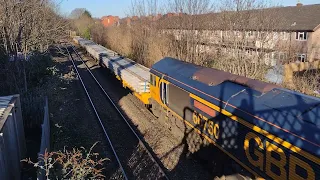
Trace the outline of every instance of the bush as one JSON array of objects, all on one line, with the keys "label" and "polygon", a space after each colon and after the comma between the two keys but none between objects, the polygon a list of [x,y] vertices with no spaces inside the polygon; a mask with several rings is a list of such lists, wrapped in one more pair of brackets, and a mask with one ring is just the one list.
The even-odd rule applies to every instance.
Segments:
[{"label": "bush", "polygon": [[27,61],[26,66],[27,76],[29,89],[36,87],[44,83],[46,78],[51,75],[52,75],[52,70],[50,70],[50,68],[52,65],[52,60],[49,54],[44,54],[36,53]]},{"label": "bush", "polygon": [[88,28],[86,28],[82,35],[84,38],[88,39],[92,38],[91,37],[90,29]]},{"label": "bush", "polygon": [[108,158],[98,159],[99,153],[93,153],[92,150],[97,143],[95,143],[88,151],[84,148],[78,149],[74,148],[70,151],[66,150],[55,152],[46,152],[38,158],[38,162],[32,162],[30,158],[21,161],[32,165],[37,168],[39,173],[44,176],[48,179],[63,179],[85,179],[92,178],[96,179],[106,177],[102,174],[103,168],[102,167],[105,161],[109,160]]}]

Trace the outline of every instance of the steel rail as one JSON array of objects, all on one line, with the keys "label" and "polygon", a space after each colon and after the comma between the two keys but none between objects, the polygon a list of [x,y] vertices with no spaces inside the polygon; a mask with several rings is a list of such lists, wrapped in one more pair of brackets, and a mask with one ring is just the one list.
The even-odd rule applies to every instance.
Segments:
[{"label": "steel rail", "polygon": [[73,50],[77,55],[79,58],[85,65],[88,71],[91,75],[92,77],[107,97],[117,111],[128,126],[134,135],[135,135],[139,142],[141,144],[148,154],[153,162],[156,163],[156,164],[163,175],[165,179],[169,180],[169,179],[164,171],[159,164],[155,159],[155,158],[150,152],[146,146],[143,141],[135,131],[132,127],[129,122],[125,117],[121,111],[118,107],[113,101],[110,96],[105,90],[93,74],[88,66],[83,60],[82,58],[75,49],[73,45],[71,45],[71,46]]},{"label": "steel rail", "polygon": [[113,152],[120,167],[123,175],[126,180],[128,180],[128,178],[124,169],[117,154],[109,136],[106,130],[98,113],[92,100],[84,83],[78,70],[76,64],[75,66],[74,60],[71,53],[69,51],[67,45],[66,49],[69,55],[70,59],[71,63],[72,61],[73,66],[76,71],[78,77],[84,89],[92,107],[95,113],[96,117],[97,117],[102,128],[110,146]]}]

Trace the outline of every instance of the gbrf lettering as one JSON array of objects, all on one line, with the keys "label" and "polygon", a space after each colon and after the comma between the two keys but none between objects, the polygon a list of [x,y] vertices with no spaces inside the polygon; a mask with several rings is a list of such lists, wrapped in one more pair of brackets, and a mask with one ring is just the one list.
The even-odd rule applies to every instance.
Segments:
[{"label": "gbrf lettering", "polygon": [[[281,179],[285,180],[289,179],[302,180],[315,180],[315,173],[312,167],[308,163],[301,159],[297,157],[293,154],[289,153],[286,154],[284,150],[278,146],[268,141],[262,142],[261,138],[253,132],[248,132],[245,138],[244,145],[245,154],[248,160],[251,164],[259,169],[273,179]],[[248,149],[253,149],[253,152],[252,152]],[[273,170],[276,169],[276,171]]]}]

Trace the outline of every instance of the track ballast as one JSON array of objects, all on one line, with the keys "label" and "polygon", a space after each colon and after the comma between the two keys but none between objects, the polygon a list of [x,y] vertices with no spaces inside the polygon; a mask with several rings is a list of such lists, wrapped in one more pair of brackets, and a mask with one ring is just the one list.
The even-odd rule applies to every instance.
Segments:
[{"label": "track ballast", "polygon": [[[100,124],[107,140],[113,153],[113,157],[107,157],[115,160],[118,164],[124,179],[168,179],[162,167],[151,152],[150,152],[142,138],[136,133],[134,129],[125,116],[113,101],[103,87],[95,77],[91,71],[87,66],[81,57],[76,51],[72,45],[67,44],[66,47],[69,57],[85,92]],[[80,65],[76,65],[80,63]]]}]

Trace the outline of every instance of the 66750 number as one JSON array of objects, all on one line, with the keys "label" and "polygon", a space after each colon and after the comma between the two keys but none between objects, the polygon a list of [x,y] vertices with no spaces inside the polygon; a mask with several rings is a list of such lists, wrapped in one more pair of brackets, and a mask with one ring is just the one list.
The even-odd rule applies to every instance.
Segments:
[{"label": "66750 number", "polygon": [[203,132],[204,133],[211,135],[211,137],[215,138],[216,140],[219,139],[219,124],[214,122],[215,121],[210,120],[204,116],[196,112],[194,112],[193,115],[193,122],[196,128]]}]

